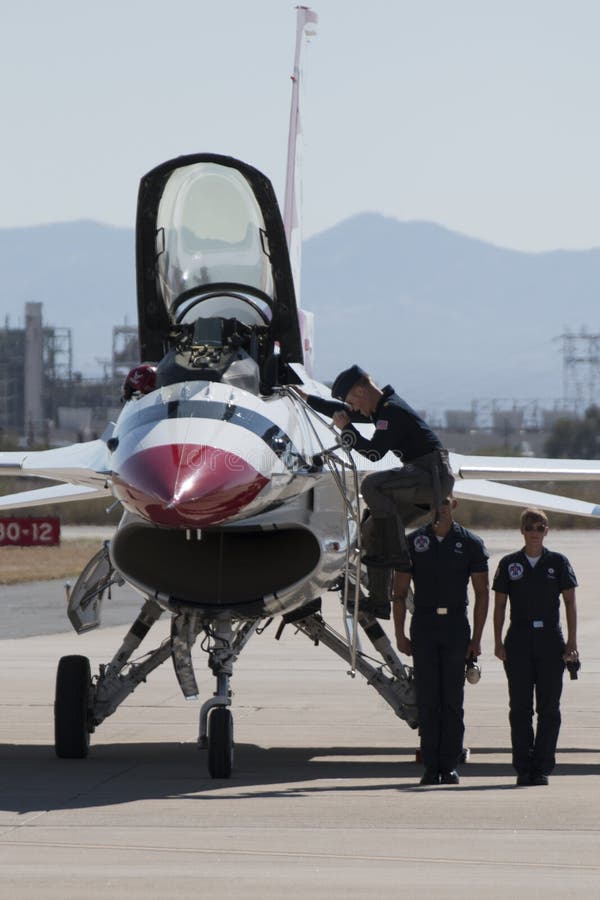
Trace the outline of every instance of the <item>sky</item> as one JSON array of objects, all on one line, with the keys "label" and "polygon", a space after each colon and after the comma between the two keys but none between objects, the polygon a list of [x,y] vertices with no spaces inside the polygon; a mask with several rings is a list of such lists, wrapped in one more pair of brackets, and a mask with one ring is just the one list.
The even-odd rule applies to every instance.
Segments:
[{"label": "sky", "polygon": [[[596,0],[368,0],[313,0],[320,23],[308,49],[304,91],[303,218],[305,238],[320,232],[357,213],[374,210],[401,220],[427,220],[498,245],[532,252],[600,246],[600,121],[598,112],[600,5]],[[141,175],[165,159],[191,152],[216,152],[237,156],[269,175],[282,204],[295,30],[295,7],[285,0],[71,0],[0,2],[1,158],[4,172],[0,216],[0,228],[85,219],[126,227],[134,226],[137,189]]]}]

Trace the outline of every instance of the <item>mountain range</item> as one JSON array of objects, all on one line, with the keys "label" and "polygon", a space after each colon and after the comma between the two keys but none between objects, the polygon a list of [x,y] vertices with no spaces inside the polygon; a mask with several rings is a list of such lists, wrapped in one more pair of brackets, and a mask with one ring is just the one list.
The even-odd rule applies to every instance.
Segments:
[{"label": "mountain range", "polygon": [[[563,396],[563,356],[560,336],[567,332],[599,332],[600,248],[530,254],[499,247],[426,222],[403,222],[374,213],[363,212],[303,242],[302,305],[315,314],[315,376],[330,381],[339,370],[357,361],[381,383],[392,382],[398,391],[420,409],[465,408],[475,398],[537,399],[547,407]],[[42,301],[45,324],[72,328],[75,366],[86,375],[99,374],[99,360],[110,358],[113,325],[136,324],[134,231],[90,221],[82,221],[0,230],[1,312],[11,327],[23,326],[25,301]]]}]

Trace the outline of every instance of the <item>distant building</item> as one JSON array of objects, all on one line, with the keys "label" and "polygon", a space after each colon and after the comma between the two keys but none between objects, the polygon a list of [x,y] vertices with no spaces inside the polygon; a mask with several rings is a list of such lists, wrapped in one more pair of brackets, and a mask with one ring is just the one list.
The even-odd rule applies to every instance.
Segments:
[{"label": "distant building", "polygon": [[21,433],[24,431],[24,407],[25,403],[24,392],[25,329],[11,329],[7,321],[4,328],[0,330],[0,426],[7,431],[17,431]]},{"label": "distant building", "polygon": [[0,430],[25,439],[27,444],[89,439],[101,431],[118,410],[121,387],[126,372],[139,361],[137,328],[126,326],[113,327],[113,358],[105,364],[105,376],[101,379],[83,379],[80,373],[72,371],[72,338],[70,329],[44,325],[42,318],[42,303],[31,302],[25,305],[25,328],[11,328],[8,319],[0,333]]},{"label": "distant building", "polygon": [[460,433],[464,433],[468,432],[476,427],[476,416],[474,410],[446,410],[445,415],[447,429]]}]

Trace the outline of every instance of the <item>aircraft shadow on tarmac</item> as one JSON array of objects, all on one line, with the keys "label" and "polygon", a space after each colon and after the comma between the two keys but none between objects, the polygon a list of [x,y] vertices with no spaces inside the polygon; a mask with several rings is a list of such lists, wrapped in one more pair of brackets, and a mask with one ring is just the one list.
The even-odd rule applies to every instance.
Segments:
[{"label": "aircraft shadow on tarmac", "polygon": [[[33,811],[95,808],[150,799],[182,798],[202,800],[305,796],[317,792],[349,791],[416,790],[423,770],[414,760],[413,752],[404,748],[340,747],[263,748],[253,744],[236,744],[234,773],[230,779],[211,779],[207,773],[205,753],[192,744],[170,743],[96,744],[86,760],[57,759],[51,746],[0,744],[1,790],[0,809],[24,814]],[[513,789],[514,775],[507,748],[478,748],[472,752],[471,760],[461,767],[462,783],[447,789],[461,791]],[[559,763],[553,776],[580,776],[600,774],[597,748],[567,748],[559,750]],[[594,762],[568,762],[571,754],[594,754]],[[508,762],[483,762],[479,756],[505,754]],[[506,778],[506,784],[485,783],[486,779]]]}]

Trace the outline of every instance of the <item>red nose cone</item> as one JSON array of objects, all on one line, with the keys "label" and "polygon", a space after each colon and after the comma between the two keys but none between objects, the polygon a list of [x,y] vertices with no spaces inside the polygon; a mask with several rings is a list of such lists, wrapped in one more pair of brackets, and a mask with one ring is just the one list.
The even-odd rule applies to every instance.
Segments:
[{"label": "red nose cone", "polygon": [[268,480],[237,455],[211,447],[176,444],[147,448],[126,460],[114,477],[115,491],[126,507],[157,524],[178,527],[200,528],[221,522],[237,514],[257,496]]}]

